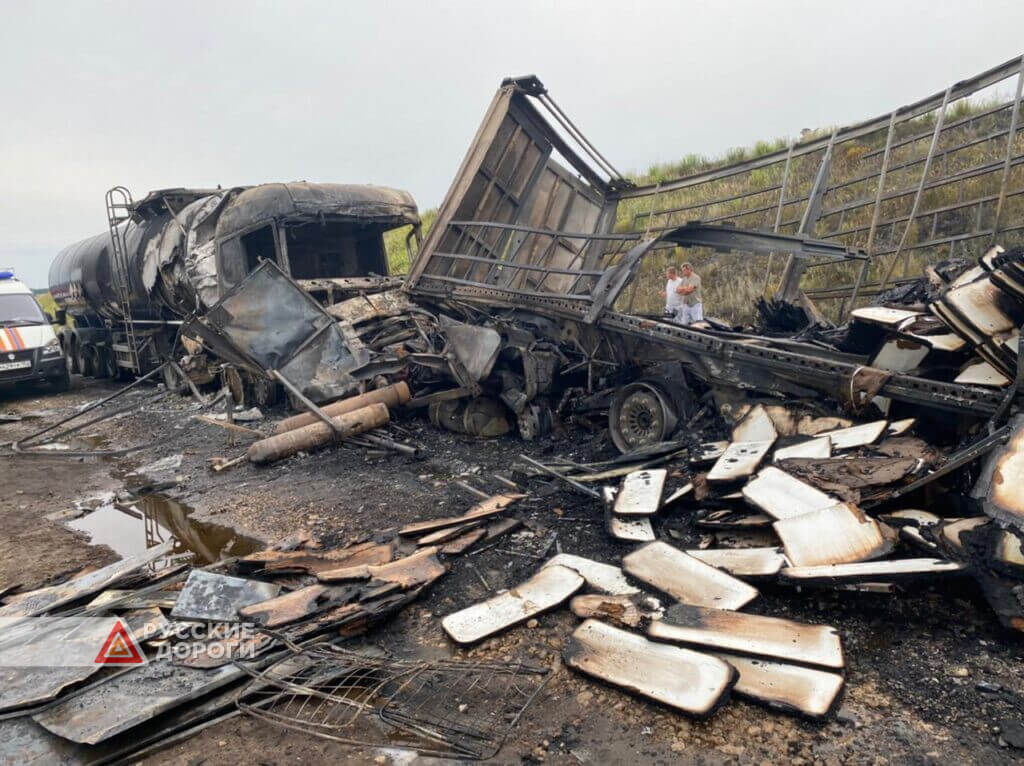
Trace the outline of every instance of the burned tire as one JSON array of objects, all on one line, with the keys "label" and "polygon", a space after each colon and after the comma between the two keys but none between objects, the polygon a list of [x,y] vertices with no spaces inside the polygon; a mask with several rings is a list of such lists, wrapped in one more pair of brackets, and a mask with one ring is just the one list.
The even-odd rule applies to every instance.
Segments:
[{"label": "burned tire", "polygon": [[94,374],[99,379],[106,379],[115,377],[116,371],[113,361],[113,356],[112,351],[105,347],[95,346],[92,349],[92,358]]},{"label": "burned tire", "polygon": [[68,336],[63,343],[65,366],[69,374],[78,374],[80,370],[76,353],[75,352],[75,345],[71,336]]},{"label": "burned tire", "polygon": [[188,390],[187,384],[176,368],[169,364],[166,364],[161,371],[163,381],[168,390],[176,393],[180,395],[185,394]]},{"label": "burned tire", "polygon": [[278,402],[280,395],[280,387],[276,382],[262,376],[254,376],[247,376],[249,383],[249,400],[256,406],[263,410],[270,408]]},{"label": "burned tire", "polygon": [[609,432],[614,445],[623,453],[642,447],[653,445],[667,440],[677,426],[678,418],[671,397],[656,385],[644,382],[636,382],[623,387],[614,396],[609,408]]},{"label": "burned tire", "polygon": [[241,374],[237,368],[231,365],[226,364],[222,366],[220,373],[220,380],[221,386],[227,390],[234,404],[243,408],[247,406],[248,397],[245,383]]},{"label": "burned tire", "polygon": [[79,342],[76,346],[76,362],[80,374],[86,377],[91,377],[95,375],[95,362],[93,348],[91,345]]}]

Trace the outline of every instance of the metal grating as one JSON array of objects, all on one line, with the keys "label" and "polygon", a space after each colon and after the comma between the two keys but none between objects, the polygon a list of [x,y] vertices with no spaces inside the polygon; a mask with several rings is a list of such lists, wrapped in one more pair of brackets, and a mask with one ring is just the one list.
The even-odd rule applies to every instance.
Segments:
[{"label": "metal grating", "polygon": [[241,691],[235,703],[241,711],[276,725],[347,744],[374,747],[400,747],[439,757],[485,759],[497,754],[509,732],[547,682],[550,669],[518,663],[446,661],[428,662],[366,656],[329,643],[308,647],[261,672],[248,671],[255,679],[250,688]]}]

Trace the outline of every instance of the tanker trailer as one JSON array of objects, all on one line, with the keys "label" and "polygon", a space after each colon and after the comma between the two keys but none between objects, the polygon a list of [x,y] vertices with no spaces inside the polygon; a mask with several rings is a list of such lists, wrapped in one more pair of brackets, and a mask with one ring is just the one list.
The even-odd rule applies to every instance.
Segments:
[{"label": "tanker trailer", "polygon": [[[415,203],[407,192],[377,186],[306,183],[302,182],[221,189],[169,189],[154,191],[136,203],[122,186],[107,193],[108,231],[68,246],[57,255],[49,270],[49,289],[58,306],[59,336],[68,370],[85,376],[129,378],[144,375],[169,358],[187,354],[175,343],[183,319],[203,314],[265,259],[271,260],[319,301],[334,302],[362,292],[375,292],[401,285],[401,277],[390,277],[383,236],[389,230],[409,225],[406,247],[411,250],[411,237],[419,238],[419,219]],[[263,406],[274,402],[275,385],[229,369],[227,381],[237,401],[248,397]],[[204,362],[185,365],[190,372],[205,369],[205,358],[186,338],[190,359]],[[164,367],[165,383],[178,389],[183,383],[173,366]]]}]

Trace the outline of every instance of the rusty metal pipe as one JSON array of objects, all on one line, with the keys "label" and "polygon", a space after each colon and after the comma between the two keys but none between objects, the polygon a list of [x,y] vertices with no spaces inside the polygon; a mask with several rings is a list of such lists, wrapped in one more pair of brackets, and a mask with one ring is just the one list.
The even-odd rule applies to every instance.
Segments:
[{"label": "rusty metal pipe", "polygon": [[384,425],[389,421],[390,415],[386,404],[378,402],[332,418],[333,430],[326,423],[314,422],[308,425],[263,439],[252,444],[246,453],[250,461],[257,464],[269,463],[292,455],[303,450],[313,450],[333,442],[335,438],[354,435]]},{"label": "rusty metal pipe", "polygon": [[[333,418],[339,415],[354,411],[374,403],[383,403],[389,408],[395,408],[411,400],[411,392],[406,382],[401,381],[389,386],[337,401],[321,408],[323,412]],[[302,427],[319,422],[318,418],[313,413],[303,413],[281,420],[275,427],[272,434],[277,435]]]}]

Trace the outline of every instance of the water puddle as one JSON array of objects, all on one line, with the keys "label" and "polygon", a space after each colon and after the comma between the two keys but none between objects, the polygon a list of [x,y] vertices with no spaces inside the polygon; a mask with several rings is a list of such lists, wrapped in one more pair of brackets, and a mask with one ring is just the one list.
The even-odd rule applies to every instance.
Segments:
[{"label": "water puddle", "polygon": [[67,522],[67,527],[88,534],[91,544],[105,544],[123,557],[139,554],[170,539],[174,540],[173,550],[164,563],[170,565],[189,563],[202,566],[230,556],[243,556],[265,547],[259,540],[241,535],[230,527],[191,518],[192,508],[162,494],[149,494],[131,503],[107,502],[81,517]]}]

